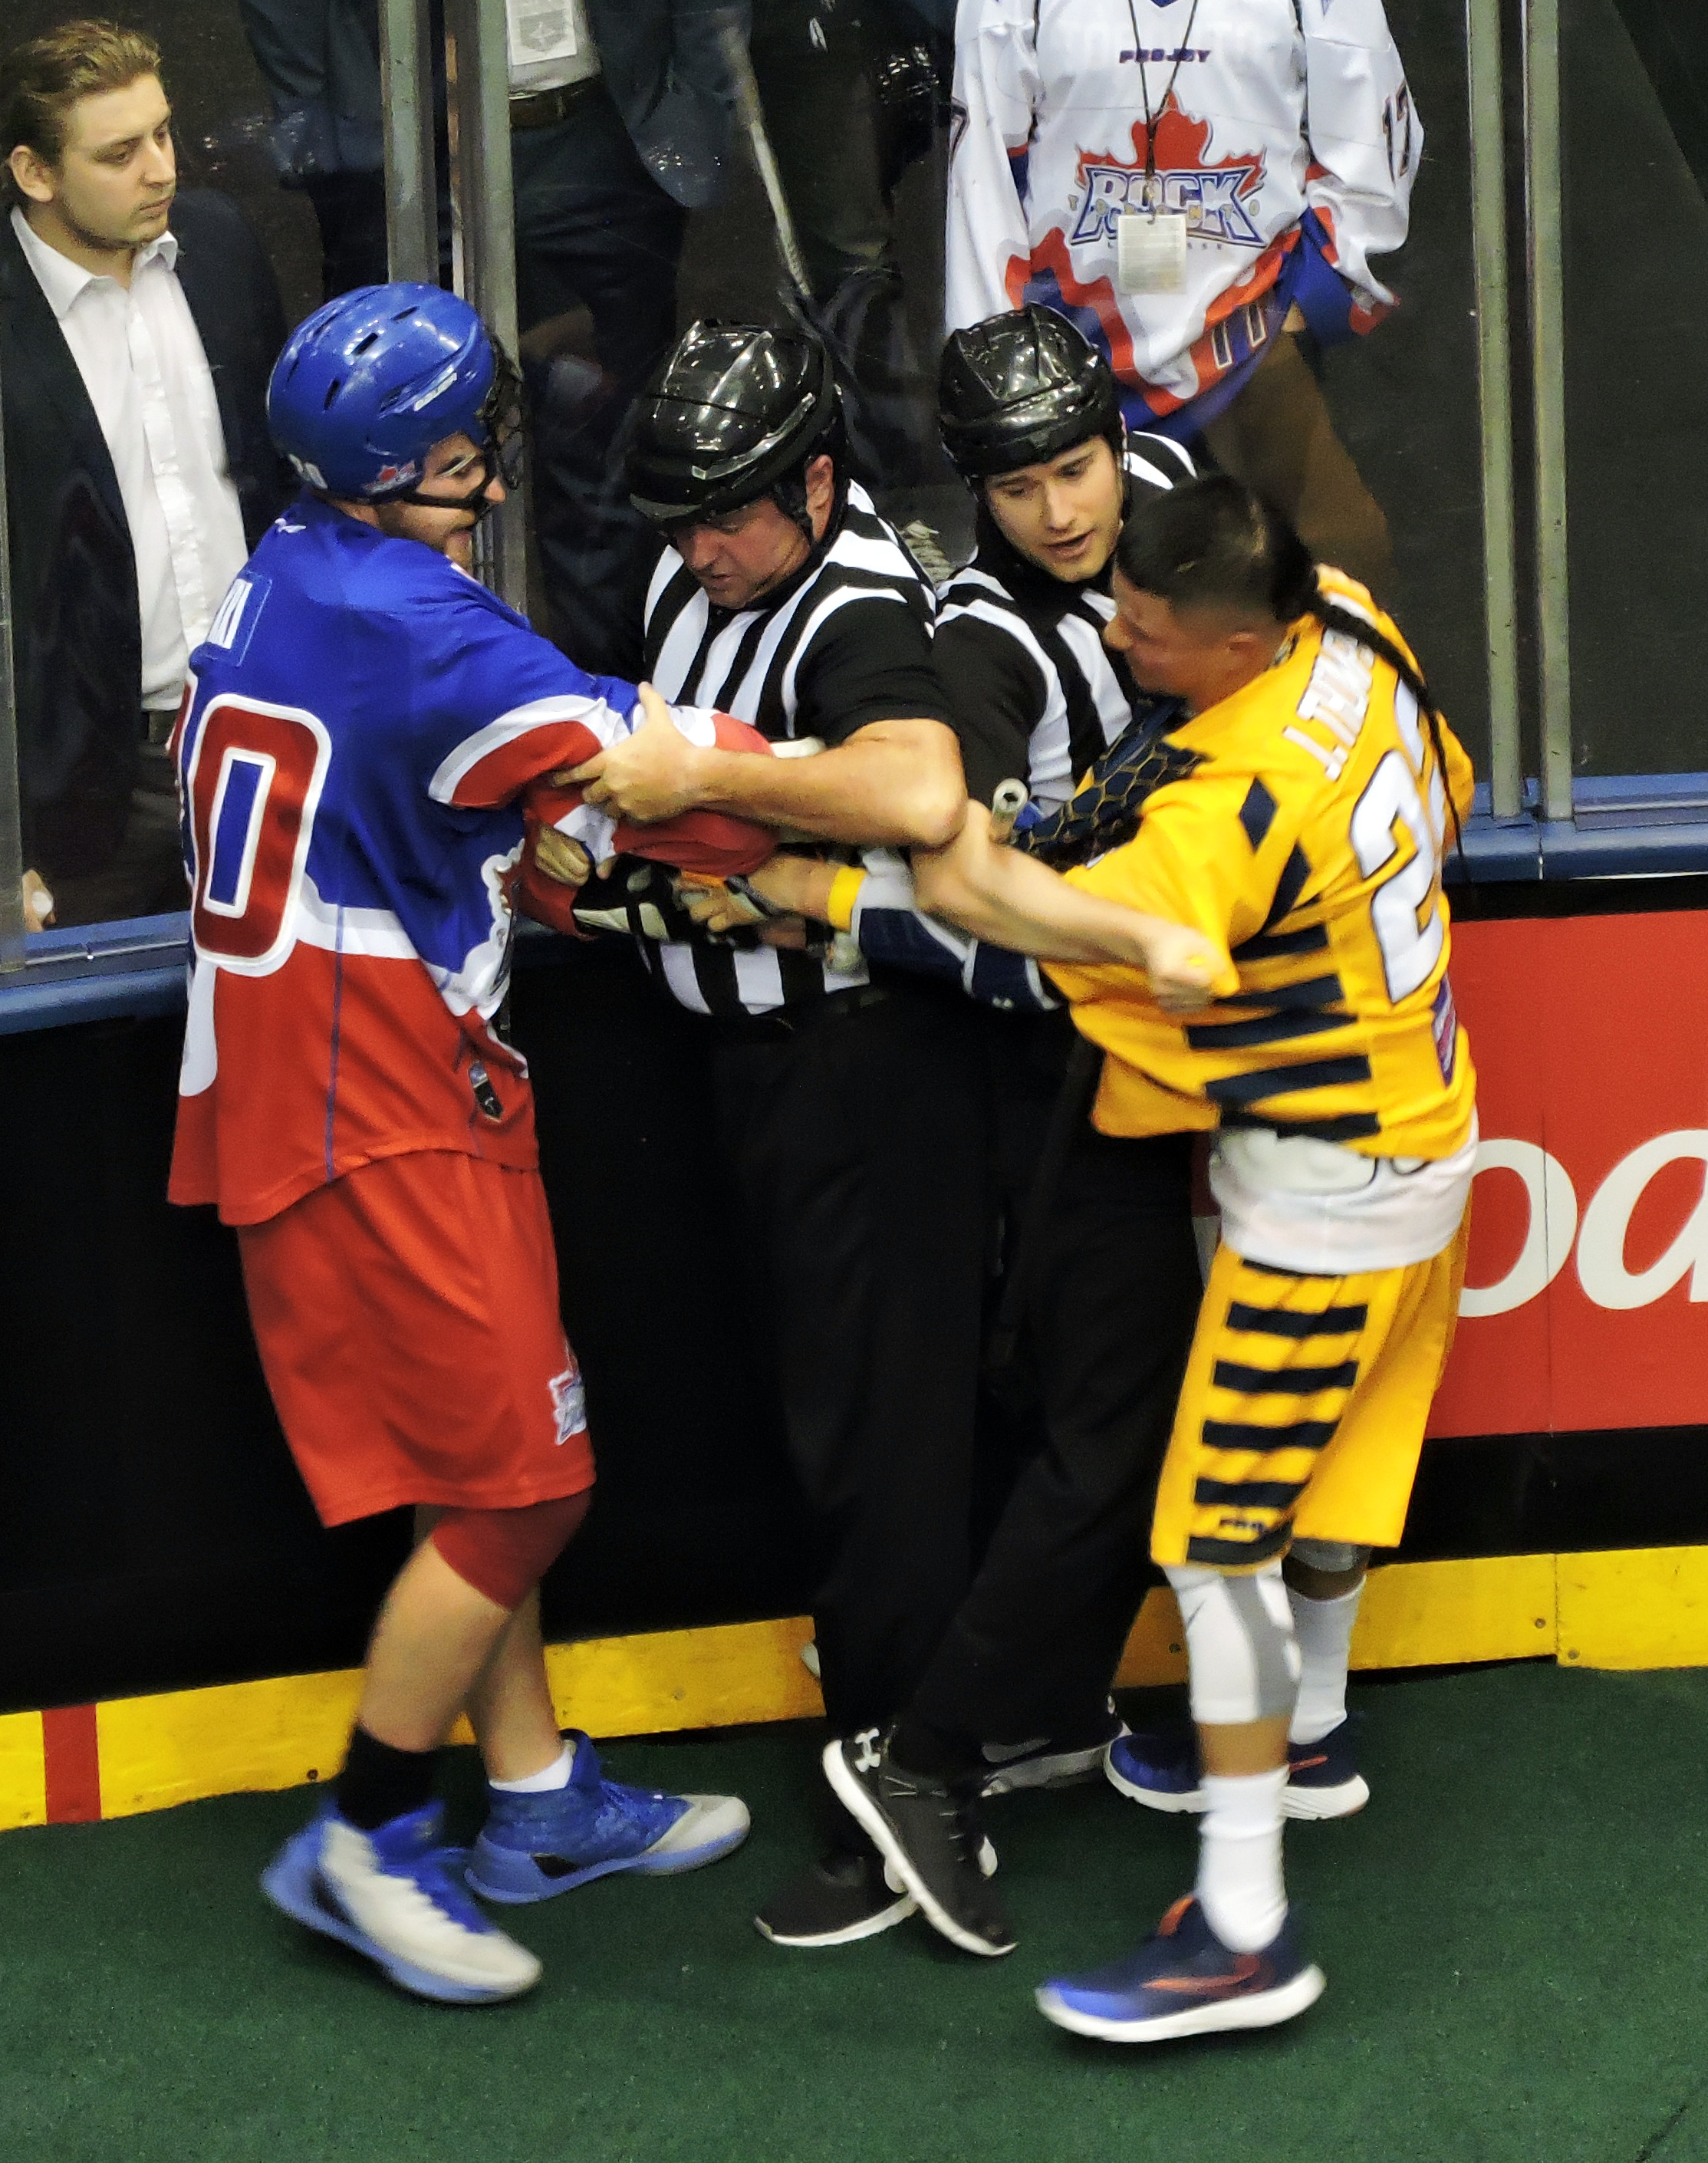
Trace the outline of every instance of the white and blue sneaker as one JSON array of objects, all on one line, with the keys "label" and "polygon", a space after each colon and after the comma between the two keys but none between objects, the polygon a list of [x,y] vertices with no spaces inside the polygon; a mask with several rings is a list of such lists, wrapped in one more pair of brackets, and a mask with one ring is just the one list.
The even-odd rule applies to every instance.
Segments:
[{"label": "white and blue sneaker", "polygon": [[1273,2026],[1296,2017],[1313,2004],[1325,1987],[1322,1972],[1301,1955],[1288,1918],[1271,1945],[1256,1952],[1236,1952],[1218,1940],[1196,1896],[1188,1895],[1172,1905],[1155,1934],[1133,1955],[1085,1974],[1053,1978],[1035,1993],[1039,2009],[1055,2024],[1079,2035],[1118,2042],[1155,2042],[1206,2034]]},{"label": "white and blue sneaker", "polygon": [[[1155,1811],[1197,1814],[1208,1807],[1202,1785],[1195,1730],[1182,1726],[1137,1735],[1124,1731],[1108,1744],[1104,1760],[1105,1776],[1119,1792]],[[1323,1740],[1308,1744],[1288,1742],[1288,1781],[1283,1796],[1283,1815],[1296,1820],[1330,1820],[1357,1813],[1370,1799],[1370,1788],[1358,1768],[1355,1749],[1357,1715],[1346,1715]]]},{"label": "white and blue sneaker", "polygon": [[372,1960],[401,1988],[424,1998],[448,2003],[479,2004],[509,1999],[532,1988],[542,1972],[537,1957],[493,1926],[470,1900],[460,1880],[464,1851],[440,1846],[443,1807],[435,1802],[366,1833],[327,1809],[289,1840],[261,1877],[263,1890],[277,1908],[305,1926],[338,1940]]},{"label": "white and blue sneaker", "polygon": [[482,1897],[500,1904],[520,1904],[550,1899],[605,1875],[630,1871],[649,1875],[676,1874],[707,1865],[740,1846],[750,1828],[749,1812],[739,1798],[710,1795],[673,1795],[630,1788],[603,1778],[599,1757],[586,1735],[577,1731],[565,1736],[574,1752],[569,1782],[563,1789],[521,1795],[489,1789],[490,1815],[469,1860],[467,1883]]}]

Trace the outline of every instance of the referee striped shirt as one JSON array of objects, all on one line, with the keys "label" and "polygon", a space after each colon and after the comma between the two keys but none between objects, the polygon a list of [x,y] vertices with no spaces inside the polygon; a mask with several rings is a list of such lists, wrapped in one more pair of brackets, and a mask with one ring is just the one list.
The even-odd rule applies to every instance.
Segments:
[{"label": "referee striped shirt", "polygon": [[[664,549],[648,588],[645,622],[645,673],[667,701],[720,709],[755,725],[774,743],[815,736],[832,748],[871,722],[902,718],[950,719],[931,663],[934,590],[863,489],[853,483],[833,539],[795,578],[751,608],[734,612],[714,607],[673,547]],[[641,941],[642,951],[680,1003],[692,1010],[720,1015],[759,1014],[870,982],[865,966],[838,971],[806,953],[708,944]]]},{"label": "referee striped shirt", "polygon": [[[971,796],[985,803],[1004,778],[1023,778],[1040,812],[1047,814],[1065,803],[1096,759],[1150,705],[1102,636],[1114,612],[1107,573],[1084,584],[1066,584],[1018,555],[981,505],[978,553],[941,593],[934,659],[961,742]],[[1167,437],[1142,434],[1130,437],[1127,461],[1129,492],[1170,488],[1196,472],[1188,453]]]}]

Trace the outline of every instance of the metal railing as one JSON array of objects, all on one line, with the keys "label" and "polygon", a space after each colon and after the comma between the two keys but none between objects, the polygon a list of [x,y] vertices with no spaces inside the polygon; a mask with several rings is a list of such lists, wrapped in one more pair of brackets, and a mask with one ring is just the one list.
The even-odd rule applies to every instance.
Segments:
[{"label": "metal railing", "polygon": [[[513,358],[517,349],[517,294],[515,261],[515,217],[509,115],[507,10],[486,0],[445,0],[453,202],[459,233],[458,285]],[[495,515],[482,522],[477,536],[477,568],[500,597],[523,613],[527,605],[525,492],[518,488]]]},{"label": "metal railing", "polygon": [[437,284],[439,262],[435,107],[428,0],[382,0],[380,16],[382,106],[384,118],[388,266],[391,279]]},{"label": "metal railing", "polygon": [[[485,0],[445,0],[444,24],[451,194],[455,232],[454,281],[514,356],[517,342],[513,191],[509,128],[506,10]],[[380,19],[385,104],[388,255],[390,276],[437,283],[440,262],[433,63],[427,0],[382,0]],[[476,536],[476,568],[500,596],[520,610],[527,607],[526,516],[519,490]]]},{"label": "metal railing", "polygon": [[1570,820],[1573,812],[1569,593],[1567,552],[1567,474],[1559,0],[1524,0],[1525,104],[1525,185],[1534,436],[1536,576],[1543,817],[1550,820]]},{"label": "metal railing", "polygon": [[1519,608],[1513,490],[1514,458],[1501,0],[1466,0],[1473,265],[1477,318],[1488,689],[1491,755],[1491,805],[1496,819],[1516,818],[1522,809],[1523,780],[1518,668]]}]

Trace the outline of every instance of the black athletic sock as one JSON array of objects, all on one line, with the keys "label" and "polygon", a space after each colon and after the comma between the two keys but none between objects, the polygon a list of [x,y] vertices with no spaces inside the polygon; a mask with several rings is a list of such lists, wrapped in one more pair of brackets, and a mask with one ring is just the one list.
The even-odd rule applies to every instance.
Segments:
[{"label": "black athletic sock", "polygon": [[911,1710],[899,1720],[890,1739],[890,1753],[893,1761],[910,1772],[954,1784],[988,1771],[977,1743],[967,1737],[937,1728]]},{"label": "black athletic sock", "polygon": [[387,1746],[359,1725],[353,1729],[345,1763],[335,1785],[338,1812],[350,1824],[364,1831],[373,1831],[394,1819],[419,1809],[432,1799],[438,1750],[413,1751]]}]

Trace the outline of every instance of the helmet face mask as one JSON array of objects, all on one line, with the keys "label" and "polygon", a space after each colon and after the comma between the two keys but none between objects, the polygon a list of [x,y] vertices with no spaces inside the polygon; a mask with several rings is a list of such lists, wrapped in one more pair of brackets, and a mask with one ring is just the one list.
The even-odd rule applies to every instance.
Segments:
[{"label": "helmet face mask", "polygon": [[478,486],[464,496],[453,497],[426,493],[420,484],[370,495],[366,500],[374,504],[403,504],[432,509],[469,509],[478,522],[498,507],[490,492],[495,479],[509,492],[521,485],[524,460],[522,384],[519,371],[495,338],[491,339],[494,365],[491,383],[472,429],[462,431],[474,443],[480,475]]},{"label": "helmet face mask", "polygon": [[490,335],[495,364],[491,385],[478,416],[485,432],[485,443],[495,466],[497,476],[509,490],[521,484],[525,453],[523,387],[521,373],[496,338]]}]

